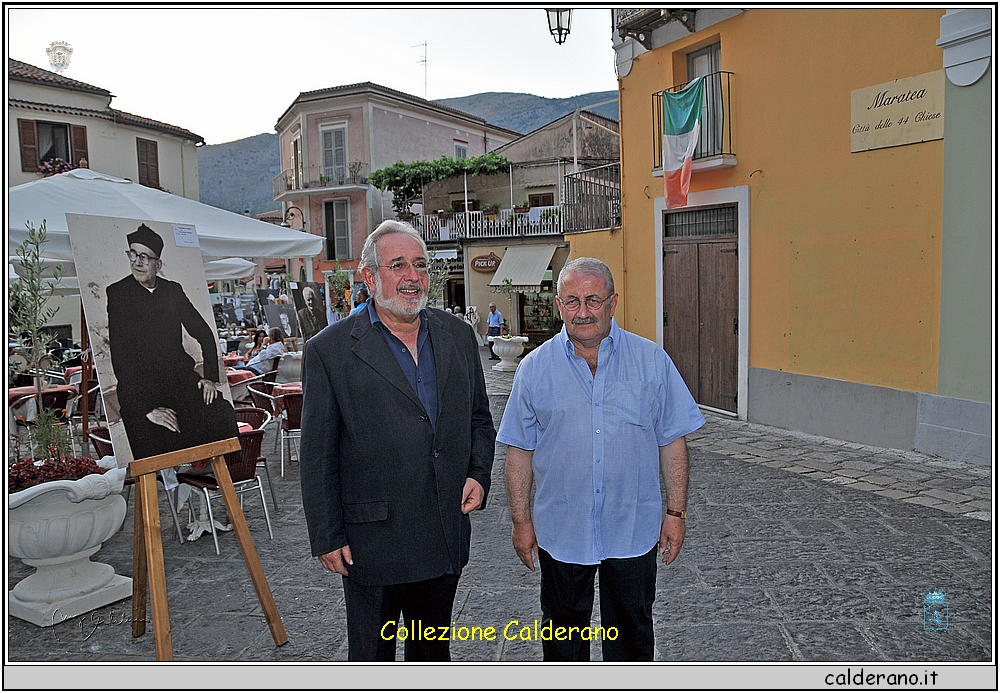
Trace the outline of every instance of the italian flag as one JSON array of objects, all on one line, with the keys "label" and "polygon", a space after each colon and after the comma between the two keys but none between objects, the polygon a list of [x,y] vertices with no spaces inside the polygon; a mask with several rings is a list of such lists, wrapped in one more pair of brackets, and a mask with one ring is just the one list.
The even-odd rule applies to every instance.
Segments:
[{"label": "italian flag", "polygon": [[663,168],[664,192],[667,208],[683,207],[687,204],[691,172],[692,158],[699,139],[704,89],[704,79],[699,77],[691,82],[681,91],[672,93],[664,91],[663,96],[664,122],[663,146]]}]

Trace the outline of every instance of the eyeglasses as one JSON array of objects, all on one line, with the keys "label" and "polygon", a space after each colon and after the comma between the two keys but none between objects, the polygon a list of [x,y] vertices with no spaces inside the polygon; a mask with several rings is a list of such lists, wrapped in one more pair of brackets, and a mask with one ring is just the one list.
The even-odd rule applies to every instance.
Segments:
[{"label": "eyeglasses", "polygon": [[577,311],[583,302],[591,310],[598,310],[608,300],[615,294],[613,293],[603,298],[595,296],[589,296],[583,301],[576,297],[571,297],[567,299],[559,299],[562,306],[566,309],[572,311]]},{"label": "eyeglasses", "polygon": [[418,260],[412,263],[405,261],[396,261],[386,265],[379,265],[379,267],[390,269],[397,277],[402,277],[408,274],[411,267],[419,274],[426,274],[428,271],[428,262],[424,260]]},{"label": "eyeglasses", "polygon": [[129,249],[126,253],[132,263],[133,262],[140,264],[149,264],[154,261],[157,261],[159,258],[142,253],[137,253],[133,250]]}]

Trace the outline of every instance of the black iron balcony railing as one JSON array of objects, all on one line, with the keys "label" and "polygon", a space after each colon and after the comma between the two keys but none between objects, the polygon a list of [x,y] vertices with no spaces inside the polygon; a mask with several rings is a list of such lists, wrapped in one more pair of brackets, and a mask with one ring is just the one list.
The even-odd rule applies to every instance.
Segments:
[{"label": "black iron balcony railing", "polygon": [[[702,109],[700,134],[698,144],[693,156],[694,160],[733,154],[732,147],[731,97],[730,82],[732,73],[721,71],[705,75],[705,94]],[[662,91],[652,94],[653,138],[653,168],[662,168],[663,128],[663,96]],[[668,92],[676,92],[686,87],[689,82],[669,87]]]},{"label": "black iron balcony railing", "polygon": [[616,228],[621,227],[621,186],[620,163],[615,163],[564,175],[566,201],[563,204],[563,226],[566,233]]}]

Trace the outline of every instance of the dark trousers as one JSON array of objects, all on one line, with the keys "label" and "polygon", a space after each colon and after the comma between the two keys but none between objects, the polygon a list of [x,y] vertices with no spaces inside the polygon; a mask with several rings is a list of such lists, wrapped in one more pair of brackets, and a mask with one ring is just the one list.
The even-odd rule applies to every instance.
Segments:
[{"label": "dark trousers", "polygon": [[[488,329],[488,336],[500,336],[501,332],[501,326],[489,326]],[[493,342],[489,340],[491,359],[494,360],[498,359],[493,349]]]},{"label": "dark trousers", "polygon": [[[655,589],[657,552],[655,547],[640,557],[621,559],[606,559],[598,565],[578,565],[557,561],[543,549],[538,549],[541,578],[542,626],[550,622],[553,632],[559,626],[583,628],[590,626],[594,594],[594,579],[599,570],[601,618],[604,636],[601,640],[604,661],[652,661],[654,653],[652,611]],[[590,661],[590,641],[577,638],[565,640],[543,640],[543,660],[548,661]],[[608,638],[607,633],[612,628],[617,630],[615,639]]]},{"label": "dark trousers", "polygon": [[343,578],[347,616],[349,661],[394,661],[397,637],[404,640],[404,657],[406,661],[450,661],[449,641],[427,640],[421,637],[423,628],[432,627],[436,633],[439,626],[450,627],[453,603],[458,581],[458,575],[448,574],[435,578],[413,583],[385,586],[365,586],[357,584],[348,577]]}]

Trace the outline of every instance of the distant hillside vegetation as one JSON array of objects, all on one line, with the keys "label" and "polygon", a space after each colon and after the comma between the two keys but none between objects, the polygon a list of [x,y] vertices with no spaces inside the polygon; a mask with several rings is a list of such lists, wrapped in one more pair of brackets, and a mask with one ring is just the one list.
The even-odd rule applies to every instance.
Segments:
[{"label": "distant hillside vegetation", "polygon": [[[590,93],[562,99],[547,98],[528,94],[501,92],[490,92],[461,97],[437,100],[437,102],[483,118],[490,123],[525,134],[579,108],[611,99],[617,99],[618,91],[607,91]],[[605,106],[588,109],[618,121],[618,104],[616,102]]]},{"label": "distant hillside vegetation", "polygon": [[[200,202],[241,214],[248,209],[252,215],[281,208],[273,199],[272,180],[280,171],[280,153],[277,133],[264,133],[228,143],[203,146],[198,151]],[[438,100],[443,104],[483,118],[490,123],[525,134],[581,107],[618,97],[616,91],[590,93],[564,99],[553,99],[527,94],[489,92],[469,96]],[[618,119],[617,102],[590,110],[610,118]]]},{"label": "distant hillside vegetation", "polygon": [[222,144],[202,146],[198,151],[199,181],[200,202],[241,214],[249,208],[251,215],[281,208],[273,199],[272,180],[280,171],[280,154],[277,134],[263,133],[247,138]]}]

